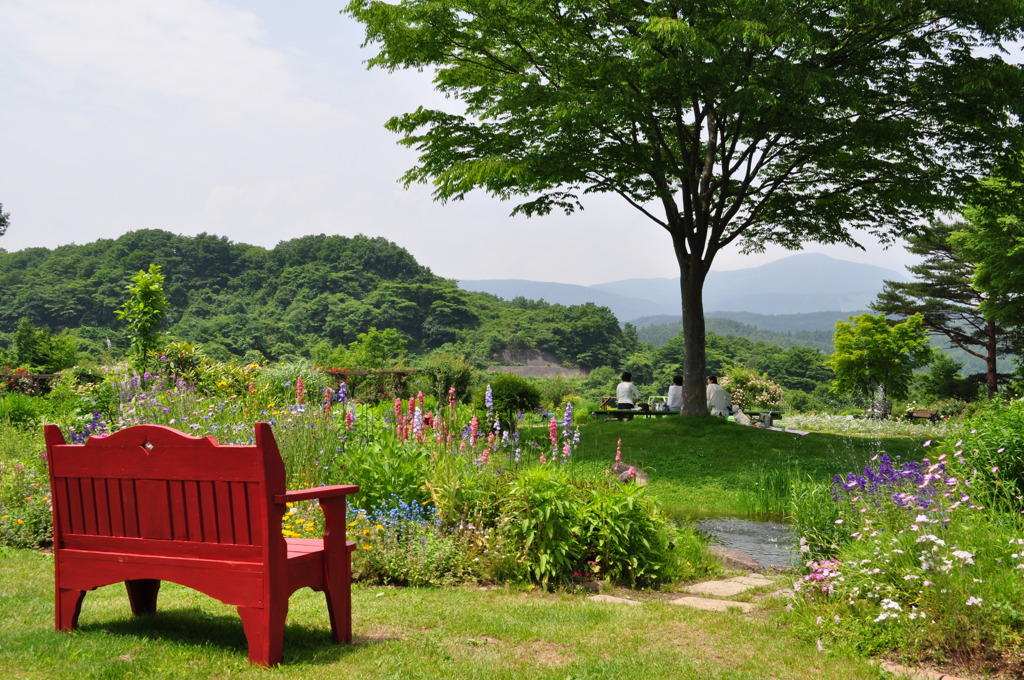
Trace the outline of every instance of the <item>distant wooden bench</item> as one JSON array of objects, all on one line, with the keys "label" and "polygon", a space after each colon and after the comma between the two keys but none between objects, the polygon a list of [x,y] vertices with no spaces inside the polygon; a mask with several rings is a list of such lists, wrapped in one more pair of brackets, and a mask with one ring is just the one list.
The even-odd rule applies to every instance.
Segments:
[{"label": "distant wooden bench", "polygon": [[872,419],[887,419],[891,416],[892,404],[890,401],[873,401],[869,409],[865,414],[865,417]]},{"label": "distant wooden bench", "polygon": [[783,415],[783,411],[777,411],[750,409],[744,409],[743,413],[750,417],[752,422],[759,422],[765,425],[771,426],[775,420],[780,420]]},{"label": "distant wooden bench", "polygon": [[[289,596],[303,586],[325,593],[333,641],[351,643],[351,554],[355,544],[346,540],[346,496],[358,492],[358,486],[331,486],[286,492],[284,466],[269,423],[255,424],[255,446],[218,445],[212,437],[195,438],[164,426],[138,425],[104,437],[91,437],[82,445],[68,445],[57,425],[45,426],[54,520],[55,625],[58,632],[76,629],[85,592],[124,581],[133,614],[154,614],[161,580],[176,582],[237,607],[248,643],[250,662],[268,666],[280,663]],[[324,539],[285,539],[280,530],[287,503],[318,499],[326,520]]]}]

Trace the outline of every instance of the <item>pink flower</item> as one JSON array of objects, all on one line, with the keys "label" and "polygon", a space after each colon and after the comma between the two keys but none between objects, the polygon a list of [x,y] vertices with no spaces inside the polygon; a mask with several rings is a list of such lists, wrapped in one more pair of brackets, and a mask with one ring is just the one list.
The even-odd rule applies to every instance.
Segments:
[{"label": "pink flower", "polygon": [[620,438],[617,442],[617,446],[615,460],[617,462],[621,462],[621,440]]},{"label": "pink flower", "polygon": [[297,379],[296,383],[297,403],[302,405],[304,401],[304,384],[300,375]]}]

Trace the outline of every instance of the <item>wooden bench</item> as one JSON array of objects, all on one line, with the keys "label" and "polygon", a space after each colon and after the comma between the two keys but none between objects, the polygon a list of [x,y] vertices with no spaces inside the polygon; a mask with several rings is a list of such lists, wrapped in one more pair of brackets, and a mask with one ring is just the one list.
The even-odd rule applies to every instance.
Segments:
[{"label": "wooden bench", "polygon": [[[267,666],[281,663],[284,629],[290,594],[303,586],[325,593],[333,641],[351,643],[351,553],[355,546],[346,540],[346,496],[358,492],[358,486],[331,486],[286,492],[284,466],[269,423],[255,424],[255,446],[220,445],[211,437],[192,437],[165,426],[138,425],[104,437],[91,437],[82,445],[68,445],[57,425],[46,425],[45,434],[54,516],[55,628],[62,632],[76,628],[86,591],[124,581],[133,614],[154,614],[161,580],[176,582],[237,607],[248,644],[250,662]],[[323,539],[285,539],[280,530],[287,503],[318,499],[327,523]]]},{"label": "wooden bench", "polygon": [[782,418],[783,412],[781,411],[762,410],[752,409],[744,409],[743,413],[749,417],[750,417],[752,422],[757,422],[769,426],[773,425],[774,421]]}]

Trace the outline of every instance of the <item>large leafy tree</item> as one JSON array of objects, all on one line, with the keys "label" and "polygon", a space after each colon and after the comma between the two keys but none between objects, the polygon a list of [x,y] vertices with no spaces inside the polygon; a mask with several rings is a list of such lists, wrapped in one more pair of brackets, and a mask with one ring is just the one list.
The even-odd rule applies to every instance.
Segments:
[{"label": "large leafy tree", "polygon": [[832,386],[834,391],[863,396],[868,400],[880,393],[882,399],[906,397],[913,379],[913,371],[927,364],[933,357],[934,353],[928,342],[921,314],[916,314],[901,322],[890,325],[884,314],[873,315],[866,313],[837,322],[834,334],[834,351],[826,364],[836,373]]},{"label": "large leafy tree", "polygon": [[931,230],[908,238],[908,251],[923,258],[919,263],[907,268],[914,277],[913,281],[886,281],[883,289],[871,307],[875,311],[904,318],[917,314],[922,314],[924,326],[933,334],[943,336],[960,349],[986,361],[986,382],[989,399],[997,394],[997,358],[1012,351],[1012,334],[997,322],[992,314],[981,309],[988,296],[974,286],[975,266],[965,255],[956,235],[969,229],[969,225],[962,222],[935,221]]},{"label": "large leafy tree", "polygon": [[404,175],[405,183],[432,182],[437,200],[460,199],[476,188],[502,199],[521,199],[512,213],[535,215],[579,209],[585,194],[615,193],[669,234],[680,270],[685,342],[683,413],[705,413],[703,283],[718,252],[735,243],[753,252],[772,242],[796,249],[804,241],[857,245],[854,229],[862,229],[887,242],[913,232],[918,218],[953,207],[973,174],[988,170],[1019,133],[1016,117],[1024,90],[1021,68],[978,51],[1022,36],[1024,5],[1015,0],[971,4],[952,0],[679,0],[537,1],[507,0],[351,0],[346,11],[366,26],[366,42],[380,47],[370,66],[434,70],[436,89],[465,105],[457,113],[423,108],[391,119],[387,125],[419,152],[419,162]]},{"label": "large leafy tree", "polygon": [[9,213],[4,213],[2,203],[0,203],[0,236],[2,236],[6,231],[9,225],[9,220],[10,216]]}]

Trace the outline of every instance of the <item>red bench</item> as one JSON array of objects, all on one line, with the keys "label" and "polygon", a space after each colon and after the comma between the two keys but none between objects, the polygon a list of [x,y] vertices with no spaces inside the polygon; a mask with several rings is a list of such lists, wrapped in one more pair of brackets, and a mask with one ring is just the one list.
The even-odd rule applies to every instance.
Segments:
[{"label": "red bench", "polygon": [[[132,611],[135,615],[155,613],[160,581],[172,581],[238,607],[252,663],[270,666],[280,663],[289,596],[303,586],[325,593],[333,641],[351,643],[351,554],[355,544],[346,540],[346,495],[358,492],[358,486],[329,486],[299,491],[285,491],[285,470],[269,423],[255,424],[255,446],[218,445],[212,437],[192,437],[165,426],[138,425],[104,437],[91,437],[82,445],[68,445],[57,425],[45,426],[54,520],[55,624],[59,632],[76,628],[85,592],[117,582],[125,582]],[[287,503],[318,499],[326,520],[324,539],[285,539],[280,530]]]}]

